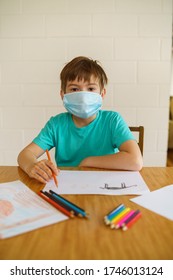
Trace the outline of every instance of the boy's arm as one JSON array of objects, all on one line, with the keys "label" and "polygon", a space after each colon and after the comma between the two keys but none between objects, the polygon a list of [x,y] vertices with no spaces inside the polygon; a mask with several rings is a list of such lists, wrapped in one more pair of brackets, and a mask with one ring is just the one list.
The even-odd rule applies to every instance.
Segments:
[{"label": "boy's arm", "polygon": [[101,156],[93,156],[85,158],[80,164],[80,166],[91,167],[101,168],[119,170],[124,170],[137,171],[141,170],[143,165],[143,161],[141,153],[138,144],[133,140],[128,140],[119,147],[119,152],[114,154],[107,155]]},{"label": "boy's arm", "polygon": [[36,179],[42,183],[47,183],[52,177],[52,172],[56,175],[58,174],[58,170],[56,166],[50,161],[46,159],[44,160],[38,161],[38,159],[45,151],[39,147],[39,146],[34,143],[31,143],[26,147],[22,150],[18,156],[18,163],[21,168],[32,178]]}]

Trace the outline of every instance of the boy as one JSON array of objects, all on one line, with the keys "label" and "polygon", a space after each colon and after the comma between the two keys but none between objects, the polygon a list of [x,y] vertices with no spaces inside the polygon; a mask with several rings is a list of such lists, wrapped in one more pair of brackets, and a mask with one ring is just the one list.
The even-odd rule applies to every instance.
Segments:
[{"label": "boy", "polygon": [[108,80],[104,71],[97,61],[84,57],[76,57],[65,66],[61,72],[60,76],[61,82],[61,89],[60,93],[64,106],[68,112],[60,114],[50,119],[33,142],[23,149],[18,156],[18,161],[19,165],[29,176],[38,180],[43,183],[47,183],[52,177],[52,173],[58,175],[58,169],[53,163],[46,159],[39,161],[38,158],[48,149],[55,147],[55,158],[57,166],[70,166],[95,167],[100,168],[128,170],[136,171],[142,169],[142,156],[139,148],[134,138],[127,125],[118,112],[108,111],[101,110],[102,102],[106,94],[105,86]]}]

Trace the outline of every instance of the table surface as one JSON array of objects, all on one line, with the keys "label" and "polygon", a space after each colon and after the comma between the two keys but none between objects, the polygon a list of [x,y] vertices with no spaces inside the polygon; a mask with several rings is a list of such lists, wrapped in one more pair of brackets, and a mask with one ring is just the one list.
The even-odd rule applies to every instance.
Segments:
[{"label": "table surface", "polygon": [[[0,260],[21,260],[25,259],[32,260],[94,260],[141,260],[146,259],[157,260],[162,259],[173,260],[173,222],[161,216],[138,205],[129,200],[132,196],[123,195],[119,196],[97,195],[63,195],[69,200],[85,209],[90,215],[90,219],[77,218],[71,219],[10,238],[0,240]],[[135,224],[135,225],[125,232],[121,230],[112,230],[104,224],[103,217],[120,203],[124,203],[127,206],[133,209],[140,209],[142,213],[142,217]],[[140,172],[143,178],[151,191],[155,190],[167,185],[173,184],[173,167],[144,167]],[[24,183],[31,189],[37,193],[44,185],[28,177],[18,166],[0,166],[0,183],[12,181],[16,180],[20,180]]]}]

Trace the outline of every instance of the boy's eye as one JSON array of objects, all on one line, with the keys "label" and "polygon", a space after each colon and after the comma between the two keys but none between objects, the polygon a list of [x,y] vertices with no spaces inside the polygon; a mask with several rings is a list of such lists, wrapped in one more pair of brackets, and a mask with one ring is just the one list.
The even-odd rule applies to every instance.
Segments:
[{"label": "boy's eye", "polygon": [[79,91],[79,89],[77,88],[71,88],[70,91],[73,92]]},{"label": "boy's eye", "polygon": [[89,89],[88,87],[88,91],[95,91],[95,88],[94,87],[90,87]]}]

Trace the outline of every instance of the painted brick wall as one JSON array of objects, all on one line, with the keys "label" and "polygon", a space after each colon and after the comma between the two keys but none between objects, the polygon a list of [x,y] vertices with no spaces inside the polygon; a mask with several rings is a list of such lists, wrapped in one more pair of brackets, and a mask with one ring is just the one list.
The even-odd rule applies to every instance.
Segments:
[{"label": "painted brick wall", "polygon": [[19,152],[26,144],[30,143],[48,119],[51,116],[64,111],[59,94],[59,73],[66,62],[79,55],[89,56],[101,62],[109,77],[109,84],[107,88],[107,94],[103,108],[119,111],[130,126],[137,125],[145,125],[144,166],[165,166],[167,149],[170,82],[170,74],[172,22],[172,0],[56,0],[0,0],[0,165],[17,165],[16,159]]}]

